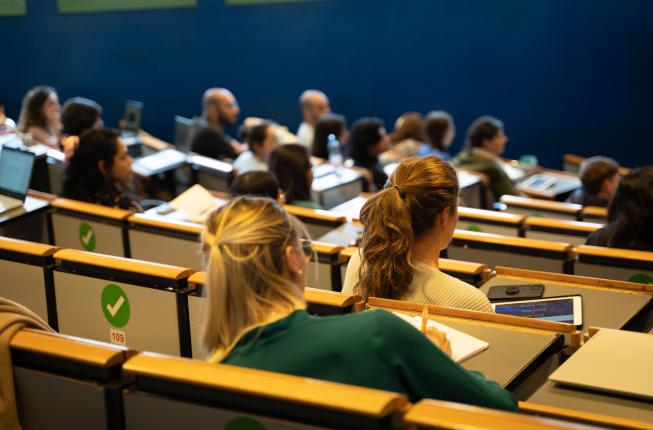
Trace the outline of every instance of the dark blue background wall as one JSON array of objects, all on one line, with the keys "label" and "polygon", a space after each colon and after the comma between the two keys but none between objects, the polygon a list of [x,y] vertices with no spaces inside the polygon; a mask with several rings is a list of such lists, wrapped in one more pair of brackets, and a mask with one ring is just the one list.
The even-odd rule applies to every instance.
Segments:
[{"label": "dark blue background wall", "polygon": [[105,109],[105,122],[113,126],[121,116],[125,99],[142,100],[145,104],[143,127],[164,139],[172,139],[174,114],[189,116],[199,113],[201,92],[208,86],[225,86],[235,91],[244,115],[270,117],[295,128],[300,121],[296,97],[309,86],[322,89],[331,97],[333,110],[345,114],[351,121],[363,115],[378,115],[391,125],[400,113],[410,110],[446,109],[454,115],[458,130],[454,151],[459,150],[467,124],[479,115],[490,113],[504,120],[510,140],[507,156],[535,153],[545,165],[557,167],[564,152],[611,155],[626,165],[652,164],[650,130],[653,66],[653,2],[646,0],[337,0],[258,6],[226,7],[221,0],[198,0],[198,8],[95,14],[58,15],[55,1],[29,0],[26,17],[0,18],[0,37],[3,41],[0,96],[10,116],[17,117],[23,93],[35,84],[45,83],[56,87],[62,100],[79,94],[99,101]]}]

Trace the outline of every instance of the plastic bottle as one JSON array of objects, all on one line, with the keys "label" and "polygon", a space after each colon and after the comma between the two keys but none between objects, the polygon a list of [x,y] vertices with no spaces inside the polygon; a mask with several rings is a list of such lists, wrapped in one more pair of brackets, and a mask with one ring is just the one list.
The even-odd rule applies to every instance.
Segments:
[{"label": "plastic bottle", "polygon": [[329,157],[329,163],[334,166],[338,166],[339,167],[343,165],[343,156],[341,147],[340,143],[334,134],[330,134],[328,137],[327,145]]}]

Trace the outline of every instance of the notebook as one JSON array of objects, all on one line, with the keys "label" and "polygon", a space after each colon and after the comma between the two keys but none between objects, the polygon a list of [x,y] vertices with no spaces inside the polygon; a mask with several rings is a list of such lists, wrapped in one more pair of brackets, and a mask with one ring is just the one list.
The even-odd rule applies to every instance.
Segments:
[{"label": "notebook", "polygon": [[22,206],[26,197],[30,181],[35,158],[34,154],[30,152],[10,147],[4,146],[0,152],[0,214]]},{"label": "notebook", "polygon": [[549,380],[566,385],[631,396],[653,399],[653,372],[651,368],[651,359],[653,355],[653,336],[648,334],[617,330],[601,329],[593,336],[559,368],[549,376]]},{"label": "notebook", "polygon": [[[429,319],[427,323],[427,327],[436,329],[445,333],[450,343],[452,351],[452,359],[459,363],[475,355],[489,347],[489,343],[438,322]],[[392,312],[397,316],[412,325],[418,330],[421,330],[422,320],[422,316],[410,316],[402,313]]]}]

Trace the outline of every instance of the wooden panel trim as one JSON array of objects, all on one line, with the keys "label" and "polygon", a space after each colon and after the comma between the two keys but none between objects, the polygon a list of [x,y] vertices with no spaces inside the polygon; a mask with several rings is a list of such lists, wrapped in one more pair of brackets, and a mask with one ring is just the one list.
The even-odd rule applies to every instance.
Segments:
[{"label": "wooden panel trim", "polygon": [[522,414],[456,403],[426,399],[420,401],[410,408],[404,416],[403,422],[411,426],[416,426],[421,429],[492,430],[514,429],[527,430],[559,430],[572,428],[564,423],[552,421]]},{"label": "wooden panel trim", "polygon": [[306,287],[304,293],[304,297],[306,302],[326,305],[344,308],[350,306],[362,300],[360,296],[359,296],[332,291],[318,289]]},{"label": "wooden panel trim", "polygon": [[31,189],[29,189],[27,194],[28,196],[36,199],[45,201],[49,203],[58,198],[56,195],[44,192]]},{"label": "wooden panel trim", "polygon": [[531,209],[538,209],[542,210],[575,215],[582,210],[582,206],[575,204],[544,200],[522,197],[506,195],[503,195],[500,200],[503,203],[509,206],[513,206]]},{"label": "wooden panel trim", "polygon": [[349,260],[353,255],[355,253],[358,251],[358,247],[345,247],[347,248],[343,248],[340,252],[340,256],[341,262],[345,263],[349,261]]},{"label": "wooden panel trim", "polygon": [[563,162],[568,164],[580,166],[580,165],[585,159],[585,157],[570,153],[567,153],[563,155]]},{"label": "wooden panel trim", "polygon": [[522,222],[525,217],[522,215],[513,214],[506,212],[501,212],[479,209],[464,207],[458,207],[458,212],[459,218],[466,220],[474,220],[490,222],[498,224],[504,224],[510,226],[518,227]]},{"label": "wooden panel trim", "polygon": [[343,247],[323,242],[312,241],[312,247],[313,251],[319,254],[325,254],[329,255],[338,254]]},{"label": "wooden panel trim", "polygon": [[488,233],[474,232],[456,229],[454,232],[453,239],[456,240],[469,241],[511,247],[527,248],[562,253],[567,253],[572,249],[572,245],[567,243],[541,240],[500,235]]},{"label": "wooden panel trim", "polygon": [[289,213],[295,216],[304,218],[313,219],[317,221],[324,221],[336,224],[337,223],[343,224],[342,223],[346,222],[346,218],[342,216],[335,215],[327,211],[323,210],[290,205],[284,205],[284,209]]},{"label": "wooden panel trim", "polygon": [[546,281],[584,286],[634,291],[644,291],[653,292],[653,285],[648,285],[637,283],[592,277],[544,272],[526,269],[516,268],[504,266],[496,266],[495,269],[496,276],[508,276]]},{"label": "wooden panel trim", "polygon": [[561,231],[567,230],[573,232],[591,233],[605,226],[599,223],[595,223],[576,221],[562,220],[553,218],[535,217],[527,217],[524,221],[525,228],[536,227],[554,229],[554,230]]},{"label": "wooden panel trim", "polygon": [[486,264],[457,260],[440,258],[439,261],[439,269],[444,272],[451,272],[467,274],[472,275],[476,275],[481,274],[490,270]]},{"label": "wooden panel trim", "polygon": [[653,252],[632,250],[616,248],[601,247],[582,245],[575,248],[575,252],[580,256],[585,255],[597,257],[603,257],[611,259],[615,259],[632,260],[651,263],[653,266]]},{"label": "wooden panel trim", "polygon": [[124,347],[82,338],[57,334],[31,329],[22,329],[10,341],[11,348],[18,349],[85,363],[100,367],[111,367],[125,361],[129,356],[133,356],[137,352]]},{"label": "wooden panel trim", "polygon": [[426,305],[430,313],[434,315],[446,316],[507,325],[559,333],[578,333],[574,325],[570,324],[505,315],[488,312],[484,312],[437,306],[411,302],[370,297],[367,300],[367,306],[421,313]]},{"label": "wooden panel trim", "polygon": [[190,284],[201,285],[205,285],[206,283],[206,272],[202,271],[200,272],[196,272],[191,275],[188,279],[188,283]]},{"label": "wooden panel trim", "polygon": [[374,417],[384,417],[407,404],[407,398],[401,394],[320,380],[234,366],[210,363],[203,361],[160,355],[141,353],[129,359],[123,366],[123,371],[130,374],[141,375],[220,389],[257,396],[288,401],[300,404],[312,405]]},{"label": "wooden panel trim", "polygon": [[175,220],[163,217],[155,217],[145,214],[137,213],[128,217],[128,222],[138,225],[152,227],[164,230],[170,230],[178,232],[200,235],[203,229],[202,225],[185,221]]},{"label": "wooden panel trim", "polygon": [[653,430],[653,424],[639,421],[610,416],[588,412],[551,406],[527,402],[520,402],[519,405],[520,412],[552,418],[560,419],[612,428],[625,429]]},{"label": "wooden panel trim", "polygon": [[583,208],[581,212],[582,216],[599,217],[607,218],[607,210],[606,208],[591,206],[587,206]]},{"label": "wooden panel trim", "polygon": [[178,280],[189,277],[195,270],[157,263],[121,257],[112,256],[101,254],[69,249],[58,250],[54,255],[54,259],[87,265],[97,266],[110,269],[140,274],[165,279]]},{"label": "wooden panel trim", "polygon": [[124,220],[135,212],[131,211],[90,203],[78,201],[64,198],[57,198],[50,203],[55,208],[68,211],[81,213],[92,216],[111,219],[120,221]]},{"label": "wooden panel trim", "polygon": [[59,248],[51,245],[43,244],[6,237],[0,236],[0,249],[7,251],[43,257],[48,257],[53,255]]}]

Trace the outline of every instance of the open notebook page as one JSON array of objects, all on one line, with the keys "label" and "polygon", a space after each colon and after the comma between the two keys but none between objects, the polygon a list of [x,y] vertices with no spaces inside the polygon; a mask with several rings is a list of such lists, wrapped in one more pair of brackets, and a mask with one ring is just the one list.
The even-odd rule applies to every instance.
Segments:
[{"label": "open notebook page", "polygon": [[[468,358],[488,348],[489,343],[438,322],[429,319],[427,323],[427,327],[432,327],[445,333],[450,343],[452,351],[452,359],[459,363]],[[417,330],[421,330],[422,316],[412,316],[396,312],[392,312],[397,316],[415,327]]]}]

